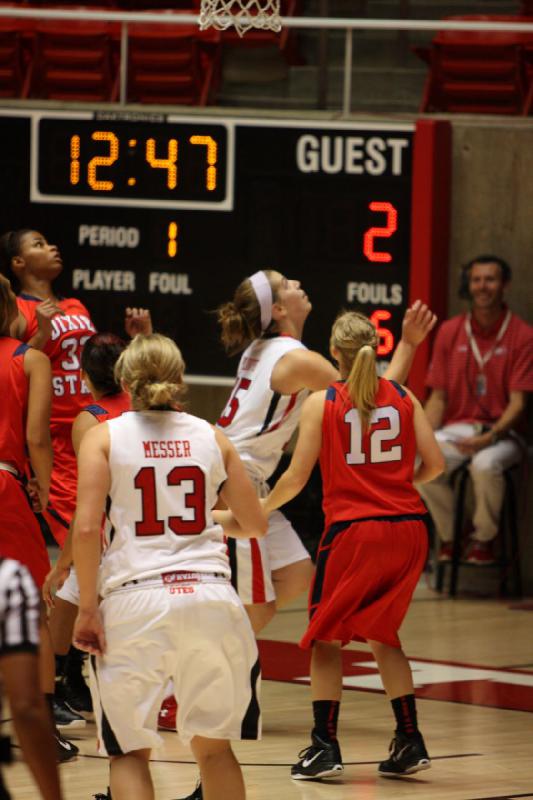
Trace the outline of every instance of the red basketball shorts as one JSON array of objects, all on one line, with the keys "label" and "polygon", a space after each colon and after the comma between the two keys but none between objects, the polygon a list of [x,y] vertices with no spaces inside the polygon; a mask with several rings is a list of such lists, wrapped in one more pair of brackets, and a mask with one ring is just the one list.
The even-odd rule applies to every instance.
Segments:
[{"label": "red basketball shorts", "polygon": [[315,579],[311,588],[309,606],[310,624],[299,645],[304,648],[310,647],[314,640],[348,642],[352,640],[375,640],[394,647],[400,647],[398,632],[407,610],[427,557],[428,541],[426,525],[420,514],[407,516],[338,523],[325,532],[318,550]]},{"label": "red basketball shorts", "polygon": [[16,560],[26,566],[38,587],[41,587],[50,568],[50,563],[42,534],[39,525],[30,505],[28,497],[19,480],[9,472],[0,469],[0,556]]}]

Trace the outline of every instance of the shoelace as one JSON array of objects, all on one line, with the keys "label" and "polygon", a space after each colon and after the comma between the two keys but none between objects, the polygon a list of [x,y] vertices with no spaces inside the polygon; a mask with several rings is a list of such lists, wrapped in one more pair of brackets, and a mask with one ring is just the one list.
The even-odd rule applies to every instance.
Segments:
[{"label": "shoelace", "polygon": [[309,755],[323,750],[323,748],[314,745],[310,745],[302,750],[298,753],[298,759],[305,759]]}]

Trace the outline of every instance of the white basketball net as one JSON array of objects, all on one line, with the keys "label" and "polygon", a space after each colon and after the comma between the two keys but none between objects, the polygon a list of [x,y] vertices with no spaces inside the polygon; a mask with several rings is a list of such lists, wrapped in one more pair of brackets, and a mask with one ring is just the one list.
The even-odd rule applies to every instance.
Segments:
[{"label": "white basketball net", "polygon": [[277,32],[281,30],[280,7],[280,0],[201,0],[200,17],[200,29],[204,30],[210,27],[220,30],[225,30],[233,25],[241,37],[250,29],[270,30]]}]

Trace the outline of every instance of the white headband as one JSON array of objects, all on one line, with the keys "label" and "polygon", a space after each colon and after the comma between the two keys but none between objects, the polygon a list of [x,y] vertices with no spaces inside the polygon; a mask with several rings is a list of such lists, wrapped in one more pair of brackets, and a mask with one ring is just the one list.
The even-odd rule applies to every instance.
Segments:
[{"label": "white headband", "polygon": [[256,295],[261,311],[261,326],[263,332],[270,326],[272,318],[272,307],[273,303],[272,290],[269,280],[263,271],[258,271],[248,278]]}]

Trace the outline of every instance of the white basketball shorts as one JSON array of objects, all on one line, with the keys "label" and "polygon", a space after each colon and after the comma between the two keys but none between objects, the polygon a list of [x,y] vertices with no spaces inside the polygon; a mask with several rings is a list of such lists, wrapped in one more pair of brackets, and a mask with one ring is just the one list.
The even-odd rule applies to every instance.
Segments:
[{"label": "white basketball shorts", "polygon": [[61,588],[57,590],[56,595],[57,597],[74,605],[79,607],[79,587],[76,573],[74,567],[71,567],[68,577]]},{"label": "white basketball shorts", "polygon": [[275,592],[272,580],[272,572],[293,563],[310,558],[309,554],[288,519],[279,511],[275,511],[269,515],[267,536],[262,539],[228,539],[228,546],[233,583],[244,605],[260,604],[275,600]]},{"label": "white basketball shorts", "polygon": [[107,647],[104,657],[91,657],[91,691],[98,730],[99,752],[104,755],[119,755],[135,750],[161,746],[162,739],[157,732],[157,717],[169,679],[173,679],[175,695],[178,702],[177,729],[182,741],[187,742],[194,736],[224,739],[260,739],[260,720],[259,697],[260,671],[256,642],[248,618],[240,600],[227,580],[213,578],[211,583],[203,576],[201,581],[188,583],[181,580],[165,585],[160,581],[145,581],[113,591],[101,603]]}]

